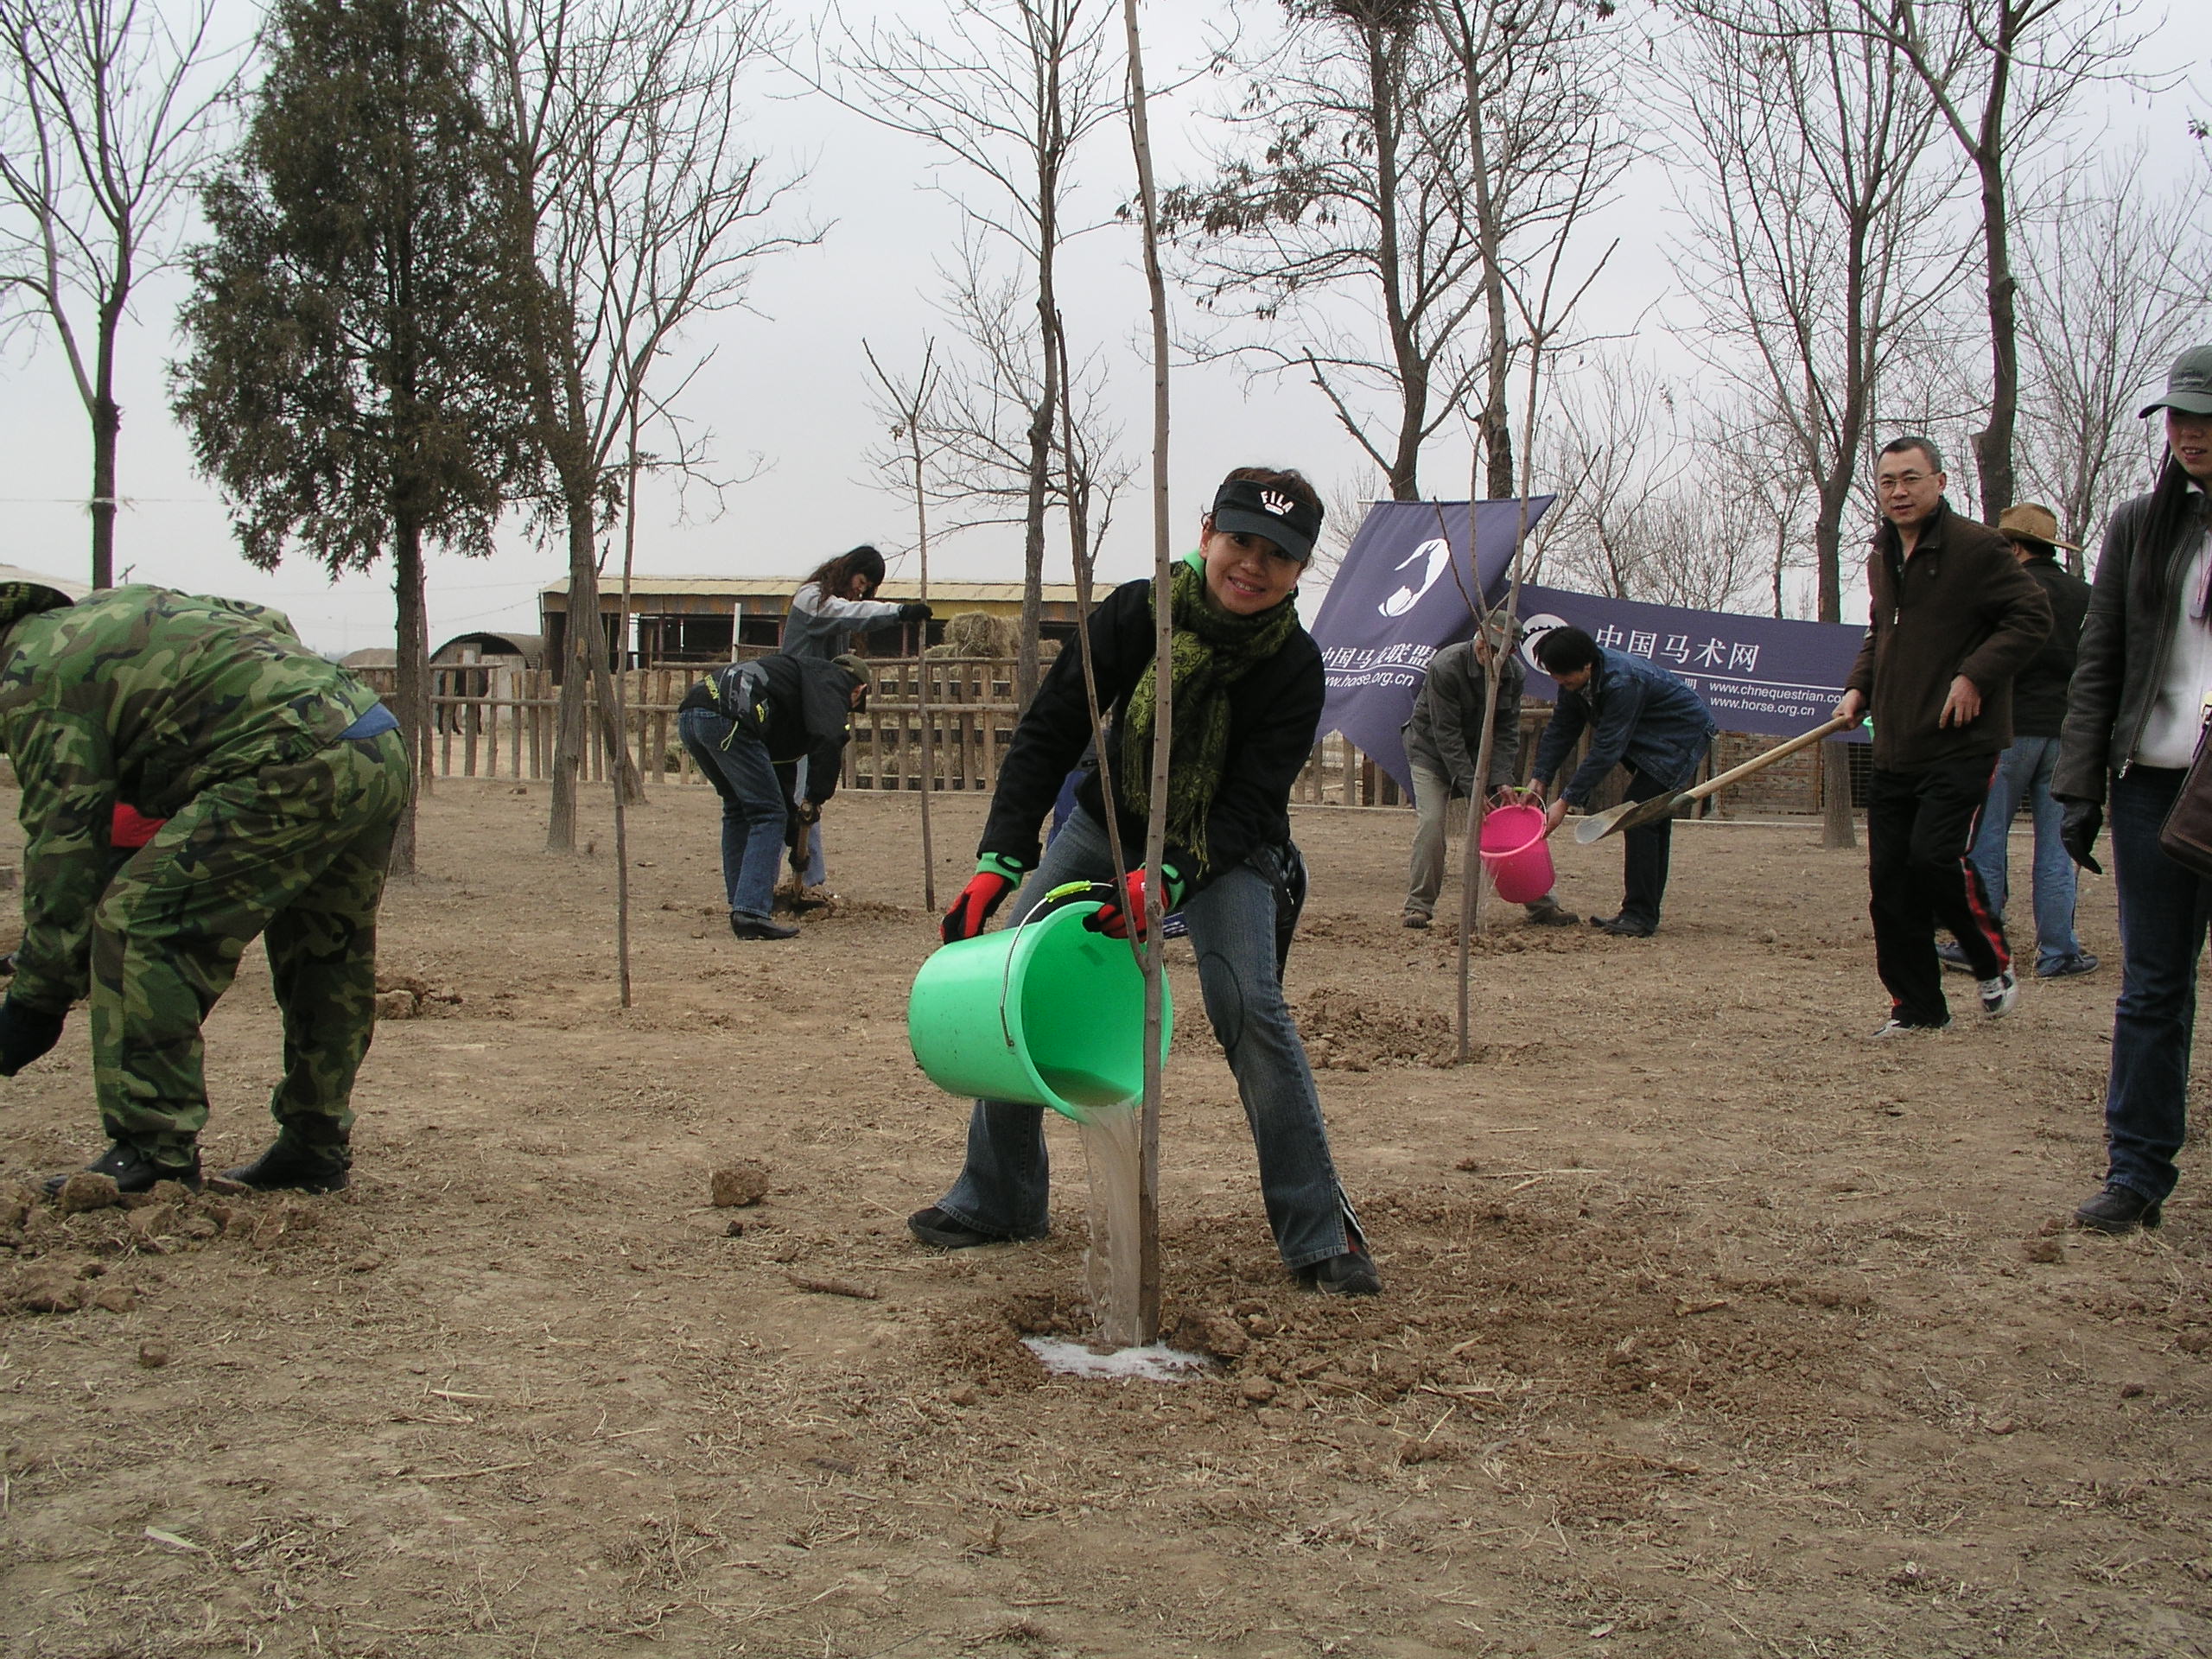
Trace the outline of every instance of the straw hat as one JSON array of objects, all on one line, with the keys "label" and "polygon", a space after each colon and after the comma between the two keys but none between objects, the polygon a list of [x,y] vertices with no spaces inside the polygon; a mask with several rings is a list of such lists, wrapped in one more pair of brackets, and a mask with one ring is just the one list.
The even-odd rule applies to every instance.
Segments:
[{"label": "straw hat", "polygon": [[2058,524],[2053,512],[2040,504],[2019,504],[2007,508],[2001,513],[1996,527],[2000,533],[2016,541],[2031,542],[2069,551],[2080,552],[2080,546],[2058,539]]}]

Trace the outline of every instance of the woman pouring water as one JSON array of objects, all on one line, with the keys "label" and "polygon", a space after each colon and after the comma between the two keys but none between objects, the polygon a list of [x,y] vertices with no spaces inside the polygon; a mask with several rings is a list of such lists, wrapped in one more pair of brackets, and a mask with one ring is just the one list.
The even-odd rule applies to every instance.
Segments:
[{"label": "woman pouring water", "polygon": [[[1325,687],[1319,650],[1298,621],[1293,595],[1322,523],[1322,505],[1300,473],[1246,467],[1228,475],[1202,523],[1201,549],[1178,563],[1171,578],[1173,711],[1161,908],[1182,910],[1196,953],[1207,1014],[1235,1076],[1257,1154],[1265,1211],[1282,1261],[1301,1281],[1330,1294],[1372,1294],[1380,1289],[1376,1267],[1334,1170],[1313,1074],[1281,990],[1278,925],[1297,906],[1303,870],[1289,835],[1288,795],[1313,746]],[[1116,588],[1086,623],[1101,708],[1109,707],[1110,804],[1095,760],[1084,770],[1072,816],[1039,858],[1039,829],[1091,735],[1079,652],[1062,652],[1020,724],[1002,768],[971,880],[943,918],[947,943],[976,936],[1018,885],[1009,922],[1018,924],[1052,889],[1071,881],[1114,879],[1104,815],[1111,809],[1128,852],[1141,848],[1148,810],[1158,686],[1152,581]],[[1039,1105],[979,1099],[971,1117],[965,1166],[945,1197],[908,1219],[917,1239],[947,1249],[1042,1236],[1049,1229],[1047,1155]],[[1144,869],[1130,871],[1122,902],[1102,908],[1094,922],[1118,938],[1144,918]]]}]

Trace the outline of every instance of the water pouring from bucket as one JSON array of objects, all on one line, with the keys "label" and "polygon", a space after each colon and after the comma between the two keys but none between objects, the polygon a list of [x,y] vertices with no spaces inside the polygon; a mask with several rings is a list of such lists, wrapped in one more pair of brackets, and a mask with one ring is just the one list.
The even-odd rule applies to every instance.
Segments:
[{"label": "water pouring from bucket", "polygon": [[[912,1054],[931,1080],[951,1094],[1039,1104],[1081,1123],[1090,1113],[1141,1096],[1143,1086],[1144,978],[1128,943],[1090,930],[1084,923],[1117,894],[1109,883],[1077,882],[1055,889],[1015,926],[942,945],[924,962],[909,994],[908,1034]],[[1172,1039],[1172,1005],[1163,980],[1160,1050],[1163,1063]]]}]

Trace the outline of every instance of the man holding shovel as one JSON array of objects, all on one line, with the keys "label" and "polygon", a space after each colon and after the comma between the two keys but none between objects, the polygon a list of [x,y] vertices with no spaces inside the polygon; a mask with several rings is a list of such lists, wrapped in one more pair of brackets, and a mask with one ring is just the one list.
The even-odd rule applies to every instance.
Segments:
[{"label": "man holding shovel", "polygon": [[1873,1034],[1882,1038],[1948,1026],[1934,933],[1939,925],[1955,932],[1967,955],[1986,1016],[2002,1017],[2015,1005],[2018,987],[2004,930],[1968,855],[1999,756],[2012,743],[2012,684],[2051,629],[2051,606],[2001,534],[1954,512],[1944,498],[1947,478],[1934,443],[1918,435],[1893,439],[1878,456],[1877,494],[1885,521],[1876,534],[1869,563],[1871,626],[1834,714],[1854,720],[1872,709],[1873,764],[1868,812],[1869,874],[1878,970],[1891,997],[1891,1016]]},{"label": "man holding shovel", "polygon": [[[1547,834],[1556,830],[1571,805],[1584,807],[1617,764],[1630,767],[1630,799],[1641,802],[1680,791],[1690,785],[1700,760],[1719,729],[1698,694],[1672,673],[1644,659],[1603,648],[1583,629],[1563,626],[1541,633],[1534,647],[1537,663],[1559,685],[1559,702],[1538,745],[1532,780],[1546,791],[1586,728],[1591,734],[1587,753],[1549,806]],[[1649,937],[1656,931],[1669,863],[1672,816],[1623,830],[1624,895],[1617,915],[1592,918],[1592,925],[1617,937]]]}]

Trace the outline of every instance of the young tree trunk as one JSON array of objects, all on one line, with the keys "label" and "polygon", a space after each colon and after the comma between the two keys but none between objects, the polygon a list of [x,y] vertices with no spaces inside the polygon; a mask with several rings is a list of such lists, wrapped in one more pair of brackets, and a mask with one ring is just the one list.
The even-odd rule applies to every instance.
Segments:
[{"label": "young tree trunk", "polygon": [[[1048,245],[1039,263],[1039,282],[1038,302],[1039,339],[1044,359],[1040,395],[1028,428],[1029,459],[1028,488],[1025,516],[1023,586],[1015,677],[1015,700],[1026,710],[1039,686],[1043,571],[1046,547],[1045,524],[1052,467],[1052,430],[1055,414],[1062,396],[1056,346],[1058,327],[1053,279],[1053,258]],[[1043,236],[1052,235],[1051,216],[1048,211]]]},{"label": "young tree trunk", "polygon": [[2015,300],[2017,286],[2009,262],[2009,216],[2002,154],[1998,142],[2004,93],[2005,70],[2000,58],[1985,116],[1982,147],[1974,158],[1980,185],[1992,363],[1992,402],[1988,426],[1974,436],[1981,517],[1992,525],[2013,501],[2016,485],[2013,456],[2018,395],[2018,330]]},{"label": "young tree trunk", "polygon": [[113,394],[113,370],[116,337],[123,310],[123,298],[119,294],[100,308],[92,414],[92,464],[91,512],[91,586],[103,590],[114,585],[113,562],[114,535],[118,510],[117,456],[121,415]]},{"label": "young tree trunk", "polygon": [[[397,643],[395,709],[411,777],[418,780],[428,768],[429,675],[424,578],[420,525],[404,516],[394,525],[394,586]],[[413,875],[416,868],[416,790],[411,789],[396,835],[389,868],[393,874]]]},{"label": "young tree trunk", "polygon": [[[1145,267],[1151,310],[1153,370],[1153,496],[1154,592],[1163,597],[1170,588],[1172,521],[1169,487],[1169,327],[1165,281],[1159,256],[1159,222],[1135,0],[1123,0],[1128,61],[1130,127],[1139,187]],[[1150,927],[1141,957],[1145,973],[1144,1083],[1140,1160],[1140,1327],[1147,1340],[1158,1332],[1162,1311],[1158,1205],[1160,1120],[1163,1098],[1160,1044],[1163,1013],[1164,945],[1156,925]],[[1158,679],[1158,714],[1146,849],[1147,912],[1158,909],[1172,709],[1172,608],[1164,600],[1156,604],[1155,661],[1163,667]]]},{"label": "young tree trunk", "polygon": [[599,598],[589,501],[576,502],[572,494],[569,510],[569,576],[567,615],[557,696],[555,752],[551,761],[551,798],[547,843],[548,851],[573,852],[575,849],[576,813],[582,767],[587,743],[587,697],[593,681],[591,662],[600,651]]},{"label": "young tree trunk", "polygon": [[[1840,622],[1840,562],[1841,517],[1847,505],[1850,478],[1847,461],[1843,474],[1823,481],[1815,529],[1819,620]],[[1840,850],[1856,847],[1856,836],[1850,784],[1850,744],[1840,739],[1829,739],[1820,747],[1823,848]]]}]

